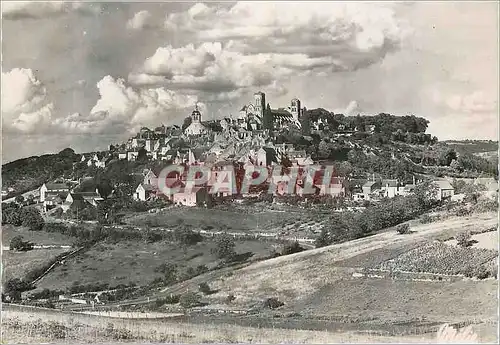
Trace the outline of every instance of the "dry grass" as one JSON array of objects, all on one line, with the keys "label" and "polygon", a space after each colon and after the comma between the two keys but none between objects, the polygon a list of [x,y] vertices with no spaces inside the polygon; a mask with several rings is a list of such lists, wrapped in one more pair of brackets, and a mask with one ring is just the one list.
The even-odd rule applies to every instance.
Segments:
[{"label": "dry grass", "polygon": [[79,342],[129,341],[134,340],[176,343],[257,343],[261,344],[300,343],[325,344],[330,343],[367,343],[371,342],[386,343],[404,342],[408,343],[429,342],[433,336],[426,338],[422,336],[390,337],[372,334],[340,333],[316,331],[243,327],[231,325],[195,324],[158,321],[150,321],[111,319],[74,313],[70,314],[53,311],[9,311],[4,312],[2,332],[3,341],[8,343]]},{"label": "dry grass", "polygon": [[432,239],[444,231],[458,232],[479,226],[490,227],[497,223],[496,214],[475,216],[468,219],[455,217],[441,222],[416,226],[411,229],[416,233],[403,236],[393,232],[386,232],[365,238],[273,259],[255,263],[234,272],[232,276],[218,279],[213,282],[213,286],[224,294],[232,293],[240,297],[239,301],[259,300],[271,294],[283,296],[290,302],[294,299],[317,291],[319,287],[332,283],[342,278],[338,268],[334,267],[333,262],[347,259],[379,249],[408,244]]},{"label": "dry grass", "polygon": [[23,252],[3,251],[2,256],[2,261],[3,271],[2,280],[6,281],[13,278],[23,278],[29,272],[35,269],[45,266],[57,256],[70,250],[66,249],[36,249],[31,251]]},{"label": "dry grass", "polygon": [[[219,261],[211,252],[211,248],[215,247],[215,242],[205,238],[201,243],[187,247],[185,251],[179,244],[165,242],[147,243],[135,241],[121,241],[117,243],[104,243],[98,244],[86,252],[65,261],[64,265],[58,266],[37,284],[37,288],[61,289],[69,287],[77,281],[83,284],[108,283],[111,287],[120,284],[134,283],[138,285],[144,285],[150,283],[154,278],[161,277],[161,273],[155,272],[155,268],[164,263],[170,263],[178,265],[178,274],[184,273],[188,267],[195,268],[200,265],[205,265],[209,268],[216,265]],[[251,259],[269,256],[273,247],[271,242],[237,240],[235,250],[239,253],[251,251],[255,254]]]},{"label": "dry grass", "polygon": [[229,207],[225,209],[182,208],[176,207],[157,213],[152,214],[148,213],[136,214],[125,219],[126,222],[136,225],[145,225],[149,223],[150,225],[170,228],[174,228],[180,225],[190,227],[194,229],[202,229],[210,227],[218,231],[255,232],[274,232],[278,233],[283,231],[289,235],[300,237],[313,236],[314,232],[328,216],[323,213],[292,206],[287,206],[277,207],[276,205],[259,204],[255,205],[247,205],[243,211],[233,207]]},{"label": "dry grass", "polygon": [[20,235],[24,237],[24,240],[32,242],[36,245],[72,245],[76,239],[72,237],[57,233],[51,233],[43,231],[32,231],[25,227],[16,227],[8,224],[6,225],[2,225],[2,244],[4,247],[8,247],[11,239],[15,236]]}]

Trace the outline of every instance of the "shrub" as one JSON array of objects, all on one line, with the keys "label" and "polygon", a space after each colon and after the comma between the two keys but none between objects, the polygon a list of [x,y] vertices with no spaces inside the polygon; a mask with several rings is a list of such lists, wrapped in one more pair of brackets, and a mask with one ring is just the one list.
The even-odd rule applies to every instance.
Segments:
[{"label": "shrub", "polygon": [[409,234],[410,232],[410,228],[409,224],[402,224],[398,226],[397,225],[396,231],[400,234]]},{"label": "shrub", "polygon": [[22,292],[30,290],[34,288],[32,284],[26,281],[16,278],[8,280],[5,284],[4,289],[5,295],[9,297],[10,301],[16,301],[21,299],[21,294]]},{"label": "shrub", "polygon": [[282,255],[288,255],[304,251],[305,249],[302,247],[300,245],[297,241],[294,242],[285,244],[282,250]]},{"label": "shrub", "polygon": [[33,249],[33,243],[26,241],[24,241],[22,236],[18,235],[18,236],[13,237],[10,242],[10,250],[21,251],[27,251]]},{"label": "shrub", "polygon": [[315,243],[315,247],[318,248],[323,247],[329,245],[333,243],[333,240],[327,228],[323,227],[325,228],[322,228],[321,232],[318,238],[316,238]]},{"label": "shrub", "polygon": [[471,211],[468,209],[464,207],[461,207],[456,210],[456,215],[460,217],[465,216],[467,216],[471,214]]},{"label": "shrub", "polygon": [[229,294],[226,298],[225,300],[226,304],[229,304],[233,302],[236,298],[233,294]]},{"label": "shrub", "polygon": [[37,231],[42,229],[45,223],[40,213],[37,208],[31,207],[27,207],[22,209],[21,215],[22,219],[22,225],[29,228],[31,230]]},{"label": "shrub", "polygon": [[471,238],[471,234],[469,231],[465,231],[456,235],[455,239],[456,239],[458,245],[462,247],[468,247],[472,245]]},{"label": "shrub", "polygon": [[232,258],[235,254],[234,247],[235,249],[235,243],[233,237],[227,234],[223,234],[219,236],[218,236],[216,240],[216,247],[213,251],[214,254],[220,259],[228,259]]},{"label": "shrub", "polygon": [[164,283],[169,284],[175,282],[177,279],[177,275],[178,271],[177,269],[177,265],[169,263],[164,263],[155,268],[155,272],[164,274]]},{"label": "shrub", "polygon": [[188,292],[179,297],[179,304],[184,308],[189,308],[194,307],[200,305],[200,302],[199,297],[196,293],[192,292]]},{"label": "shrub", "polygon": [[194,245],[202,241],[203,239],[202,235],[191,230],[187,229],[177,228],[174,232],[174,239],[183,245],[189,246]]},{"label": "shrub", "polygon": [[207,295],[211,293],[212,291],[208,283],[204,282],[199,284],[199,291],[204,294]]},{"label": "shrub", "polygon": [[196,271],[197,275],[200,275],[204,273],[208,272],[209,269],[208,268],[206,265],[199,265],[196,267]]},{"label": "shrub", "polygon": [[64,291],[62,290],[51,290],[46,288],[41,291],[40,292],[31,294],[30,297],[32,299],[47,299],[55,297],[57,297],[60,295],[64,294]]},{"label": "shrub", "polygon": [[419,220],[421,224],[427,224],[432,222],[433,220],[433,218],[427,214],[425,214],[421,216]]},{"label": "shrub", "polygon": [[280,307],[284,305],[284,303],[280,301],[276,298],[267,298],[264,302],[264,307],[272,309],[275,309]]}]

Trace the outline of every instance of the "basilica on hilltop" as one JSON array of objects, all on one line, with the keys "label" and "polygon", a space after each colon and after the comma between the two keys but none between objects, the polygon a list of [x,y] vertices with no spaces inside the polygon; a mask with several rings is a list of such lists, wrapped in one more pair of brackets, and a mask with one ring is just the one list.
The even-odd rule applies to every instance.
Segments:
[{"label": "basilica on hilltop", "polygon": [[[265,93],[259,91],[254,94],[253,102],[243,106],[236,117],[230,116],[219,121],[222,131],[229,131],[233,130],[242,131],[259,131],[264,129],[301,128],[300,119],[306,108],[301,108],[301,104],[300,100],[296,98],[292,99],[289,106],[285,108],[272,109],[266,102],[266,97]],[[184,134],[190,136],[196,136],[210,133],[211,129],[201,121],[201,114],[197,106],[191,115],[192,123],[184,130]],[[272,126],[272,128],[266,128],[266,115],[271,118],[267,126]]]}]

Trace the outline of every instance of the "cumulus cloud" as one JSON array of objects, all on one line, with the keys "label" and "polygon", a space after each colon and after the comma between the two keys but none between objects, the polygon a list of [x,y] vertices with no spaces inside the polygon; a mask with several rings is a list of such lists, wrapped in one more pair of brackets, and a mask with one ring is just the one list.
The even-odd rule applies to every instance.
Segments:
[{"label": "cumulus cloud", "polygon": [[344,115],[349,116],[357,115],[358,114],[360,110],[358,102],[353,100],[353,101],[350,102],[343,112]]},{"label": "cumulus cloud", "polygon": [[152,15],[149,11],[145,10],[135,13],[135,14],[127,23],[127,28],[133,30],[138,30],[150,27],[152,27],[153,26],[149,23],[152,19]]},{"label": "cumulus cloud", "polygon": [[47,100],[47,94],[46,89],[42,82],[36,77],[31,69],[15,68],[7,72],[2,72],[2,88],[1,92],[2,106],[2,121],[5,131],[27,132],[30,133],[48,126],[50,122],[54,105]]},{"label": "cumulus cloud", "polygon": [[[97,83],[100,97],[88,116],[76,113],[64,118],[55,120],[54,124],[68,132],[77,133],[108,133],[112,134],[125,133],[133,133],[143,126],[154,126],[167,121],[180,114],[194,107],[198,100],[196,96],[182,94],[163,88],[137,89],[127,85],[123,79],[116,79],[110,76],[106,76]],[[201,104],[202,110],[205,106]]]},{"label": "cumulus cloud", "polygon": [[226,45],[220,42],[206,42],[196,47],[192,44],[178,48],[170,46],[158,48],[156,52],[144,62],[140,69],[129,75],[129,82],[138,85],[149,85],[162,84],[172,88],[202,91],[209,93],[231,92],[242,89],[246,90],[256,87],[268,87],[277,90],[274,84],[277,80],[285,80],[289,77],[311,73],[320,70],[330,70],[335,67],[335,59],[331,57],[310,57],[306,54],[296,53],[292,54],[270,53],[244,54],[230,49],[230,44]]},{"label": "cumulus cloud", "polygon": [[343,3],[333,2],[329,3],[301,2],[294,3],[280,2],[238,2],[234,6],[221,8],[209,7],[203,4],[195,4],[185,12],[168,14],[165,21],[165,28],[169,31],[191,33],[199,40],[206,41],[233,40],[248,52],[303,53],[312,56],[328,56],[337,59],[337,63],[344,68],[352,70],[380,61],[387,53],[398,48],[399,43],[409,31],[405,24],[397,20],[394,9],[397,5],[389,3]]},{"label": "cumulus cloud", "polygon": [[462,95],[456,95],[452,96],[447,100],[447,104],[450,109],[457,112],[474,113],[495,112],[497,105],[497,101],[493,97],[489,97],[482,91],[476,91],[470,94]]},{"label": "cumulus cloud", "polygon": [[167,46],[161,47],[138,68],[129,74],[128,81],[133,85],[164,86],[175,89],[194,90],[203,93],[204,98],[212,99],[216,93],[221,93],[224,99],[259,88],[282,95],[288,91],[282,85],[295,76],[322,76],[341,71],[351,71],[368,66],[381,60],[389,52],[398,49],[399,44],[406,34],[406,27],[396,19],[394,5],[382,3],[317,3],[241,2],[234,5],[207,5],[199,3],[182,12],[167,14],[164,25],[165,29],[196,42],[182,47]]},{"label": "cumulus cloud", "polygon": [[32,1],[9,1],[2,3],[2,17],[5,19],[13,20],[17,19],[30,18],[34,19],[41,18],[73,12],[85,13],[88,14],[100,12],[100,4],[88,3],[76,1],[75,2],[63,1],[44,2]]}]

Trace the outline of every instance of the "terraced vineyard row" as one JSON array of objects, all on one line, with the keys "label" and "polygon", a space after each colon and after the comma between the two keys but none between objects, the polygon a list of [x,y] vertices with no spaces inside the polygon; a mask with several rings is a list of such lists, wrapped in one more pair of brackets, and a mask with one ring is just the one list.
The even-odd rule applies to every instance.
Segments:
[{"label": "terraced vineyard row", "polygon": [[439,242],[431,242],[402,254],[395,258],[384,262],[375,268],[386,270],[416,272],[422,272],[453,275],[463,274],[465,275],[473,269],[477,269],[498,256],[498,252],[494,250],[475,248],[463,248],[449,245]]}]

